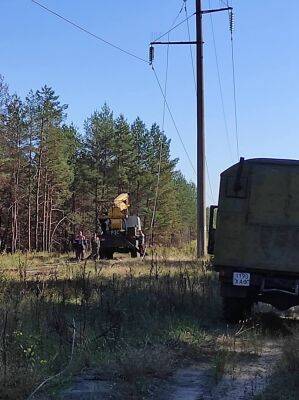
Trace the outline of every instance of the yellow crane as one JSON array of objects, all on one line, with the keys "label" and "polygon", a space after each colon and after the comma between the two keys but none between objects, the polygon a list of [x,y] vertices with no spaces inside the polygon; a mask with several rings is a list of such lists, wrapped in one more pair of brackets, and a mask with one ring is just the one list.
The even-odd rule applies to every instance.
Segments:
[{"label": "yellow crane", "polygon": [[129,193],[122,193],[115,198],[112,205],[109,210],[108,215],[101,217],[101,224],[103,232],[101,242],[101,256],[104,258],[113,258],[113,252],[130,253],[132,257],[137,257],[139,254],[143,256],[145,244],[145,237],[142,231],[140,217],[137,215],[129,215],[130,201],[130,197]]},{"label": "yellow crane", "polygon": [[108,216],[110,220],[110,226],[111,230],[124,230],[124,220],[128,215],[128,210],[130,206],[130,197],[128,193],[123,193],[119,195],[114,199],[113,204],[110,208],[108,212]]}]

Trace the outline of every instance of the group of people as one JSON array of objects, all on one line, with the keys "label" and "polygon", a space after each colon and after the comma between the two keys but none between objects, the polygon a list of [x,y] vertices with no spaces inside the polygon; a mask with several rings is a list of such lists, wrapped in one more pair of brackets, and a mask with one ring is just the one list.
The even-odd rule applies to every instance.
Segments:
[{"label": "group of people", "polygon": [[[88,245],[88,243],[82,231],[80,231],[73,241],[73,248],[75,252],[75,256],[77,261],[81,261],[84,260],[86,252]],[[99,233],[95,233],[92,238],[91,241],[91,254],[88,258],[90,257],[96,260],[100,258],[100,249],[101,241]]]}]

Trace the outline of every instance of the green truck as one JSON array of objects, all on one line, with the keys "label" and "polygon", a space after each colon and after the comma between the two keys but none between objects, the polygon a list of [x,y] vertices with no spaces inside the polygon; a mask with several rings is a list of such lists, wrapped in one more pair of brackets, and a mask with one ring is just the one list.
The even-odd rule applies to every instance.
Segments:
[{"label": "green truck", "polygon": [[241,158],[239,163],[229,168],[221,174],[220,189],[218,206],[212,206],[210,210],[209,225],[209,253],[214,255],[214,268],[219,272],[219,276],[224,315],[228,321],[237,321],[243,319],[250,315],[253,304],[257,302],[262,302],[270,304],[280,310],[286,310],[299,304],[299,161],[295,160],[265,159],[253,159],[245,160]]}]

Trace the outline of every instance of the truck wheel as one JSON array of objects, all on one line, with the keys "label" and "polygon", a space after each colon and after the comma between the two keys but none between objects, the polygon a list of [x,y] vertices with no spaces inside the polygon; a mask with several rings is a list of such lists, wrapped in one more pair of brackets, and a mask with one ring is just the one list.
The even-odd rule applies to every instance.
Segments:
[{"label": "truck wheel", "polygon": [[106,249],[101,249],[100,252],[100,259],[105,259],[109,260],[113,259],[113,251]]},{"label": "truck wheel", "polygon": [[252,304],[249,299],[240,298],[236,298],[224,297],[223,300],[223,313],[224,317],[228,322],[235,323],[247,319],[245,318],[249,318],[251,314]]}]

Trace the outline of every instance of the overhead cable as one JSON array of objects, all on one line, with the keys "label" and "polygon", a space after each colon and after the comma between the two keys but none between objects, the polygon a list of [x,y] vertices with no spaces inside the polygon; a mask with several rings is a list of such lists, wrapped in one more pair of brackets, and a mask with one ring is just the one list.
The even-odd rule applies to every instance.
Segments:
[{"label": "overhead cable", "polygon": [[186,18],[163,34],[158,37],[153,41],[151,42],[154,43],[167,35],[177,28],[183,24],[188,20],[195,15],[196,15],[196,12],[194,12],[194,13],[190,15]]},{"label": "overhead cable", "polygon": [[[158,200],[160,184],[161,172],[162,160],[163,148],[163,144],[162,137],[160,137],[159,154],[159,161],[157,179],[155,195],[154,204],[151,222],[150,228],[151,246],[154,242],[154,229],[156,218]],[[167,45],[166,64],[165,76],[164,91],[163,107],[162,120],[162,131],[164,135],[165,122],[166,110],[167,86],[168,82],[169,60],[169,56],[170,44]],[[184,2],[183,2],[182,6],[178,14],[173,21],[172,26],[174,26],[176,22],[183,10]],[[170,34],[168,34],[168,42],[170,39]],[[152,65],[153,60],[149,63]]]},{"label": "overhead cable", "polygon": [[[194,83],[195,87],[195,93],[197,93],[197,87],[196,76],[195,72],[194,59],[192,46],[193,45],[189,44],[190,55],[191,59],[192,70]],[[184,8],[186,17],[186,21],[188,34],[188,39],[190,43],[191,41],[191,37],[189,21],[188,17],[187,4],[187,0],[184,0]]]},{"label": "overhead cable", "polygon": [[[159,192],[160,185],[161,171],[162,160],[163,148],[163,142],[162,137],[160,137],[159,154],[159,162],[158,167],[157,180],[155,194],[154,204],[151,223],[150,227],[151,245],[153,245],[154,239],[154,229],[156,217],[157,208]],[[164,95],[163,105],[162,124],[162,132],[164,135],[165,122],[166,110],[167,86],[168,80],[169,58],[169,44],[167,47],[166,70],[165,74]]]},{"label": "overhead cable", "polygon": [[[230,155],[230,156],[233,161],[233,155],[231,146],[229,133],[227,119],[224,103],[224,100],[222,86],[222,82],[221,78],[220,71],[219,61],[215,35],[213,19],[212,15],[210,13],[210,21],[212,34],[215,59],[217,72],[219,91],[221,103],[222,112],[226,135],[227,142]],[[211,7],[211,1],[209,0],[209,7]]]},{"label": "overhead cable", "polygon": [[46,11],[59,18],[65,22],[80,30],[85,33],[106,44],[120,51],[125,54],[134,58],[140,61],[144,62],[148,64],[148,61],[145,59],[136,55],[133,53],[120,47],[93,33],[81,26],[67,18],[50,9],[41,3],[35,0],[30,0],[34,3]]},{"label": "overhead cable", "polygon": [[172,112],[170,108],[169,104],[165,95],[161,84],[155,69],[153,65],[152,68],[161,93],[163,97],[168,111],[178,136],[183,148],[186,155],[194,173],[196,176],[196,170],[193,164],[185,145],[179,130],[176,123]]},{"label": "overhead cable", "polygon": [[[132,57],[148,64],[150,63],[146,60],[112,43],[93,33],[81,26],[67,18],[47,7],[41,3],[36,0],[30,0],[34,3],[48,12],[54,15],[60,19],[78,29],[100,41]],[[170,116],[183,148],[186,155],[194,173],[196,176],[196,170],[189,155],[179,130],[176,123],[172,112],[168,102],[157,74],[155,69],[152,64],[152,68],[161,93]],[[162,35],[156,38],[154,42],[162,38],[187,21],[196,14],[195,12],[179,23],[174,26]],[[180,15],[183,9],[183,5],[178,15]]]},{"label": "overhead cable", "polygon": [[229,5],[228,0],[219,0],[219,3],[221,3],[227,7],[229,7]]},{"label": "overhead cable", "polygon": [[238,159],[240,158],[239,143],[239,133],[238,120],[237,99],[236,81],[235,62],[234,38],[233,33],[234,23],[232,16],[232,11],[229,12],[230,23],[231,53],[232,70],[233,86],[233,92],[234,108],[235,130],[235,134],[236,144]]},{"label": "overhead cable", "polygon": [[[207,174],[207,179],[210,192],[210,199],[214,204],[214,196],[211,182],[209,168],[207,158],[205,157],[206,170]],[[196,96],[197,94],[197,84],[195,72],[195,67],[193,54],[192,45],[190,44],[190,56],[193,74],[193,78],[195,90]],[[187,19],[187,28],[188,38],[189,42],[191,42],[191,36],[189,22]],[[187,7],[187,0],[184,0],[184,6],[186,16],[188,14]]]}]

